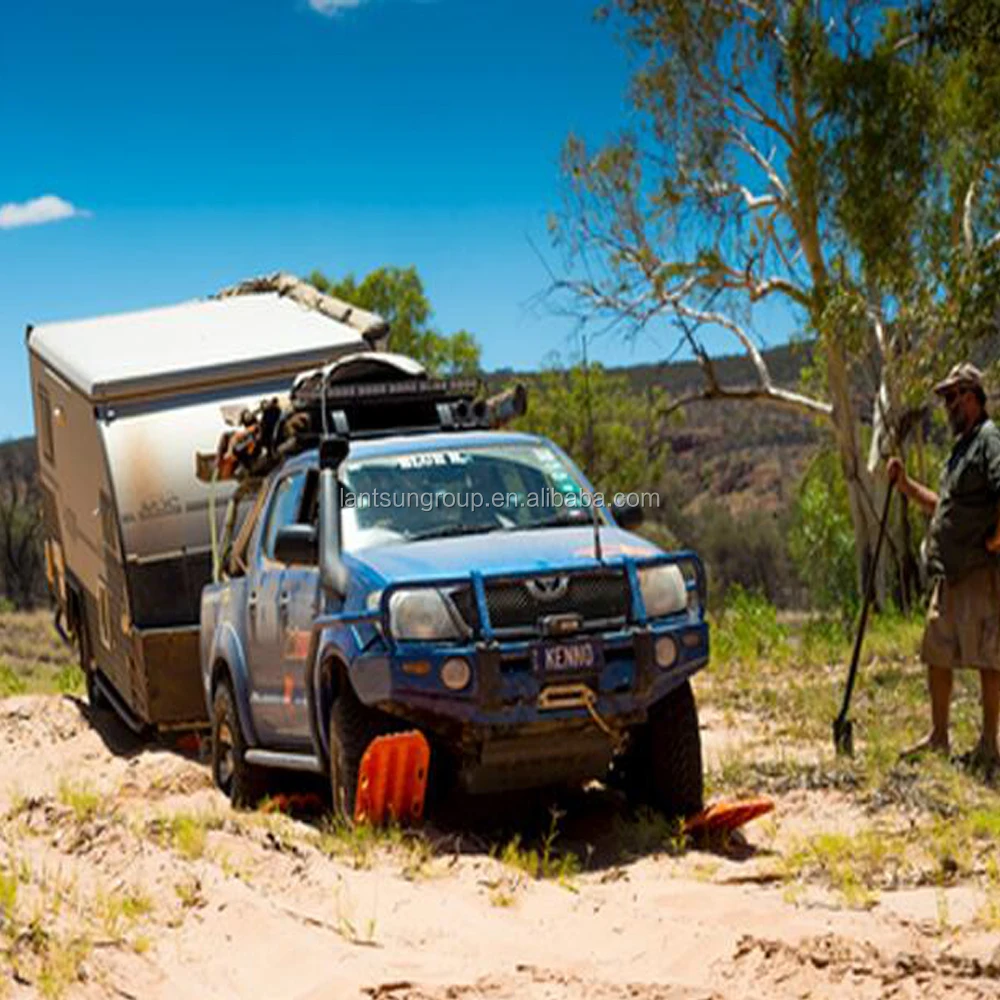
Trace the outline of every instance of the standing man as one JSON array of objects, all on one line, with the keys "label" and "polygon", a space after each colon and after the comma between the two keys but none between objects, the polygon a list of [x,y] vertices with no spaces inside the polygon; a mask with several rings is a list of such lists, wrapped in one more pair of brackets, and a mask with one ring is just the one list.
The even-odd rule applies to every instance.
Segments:
[{"label": "standing man", "polygon": [[939,493],[907,477],[902,461],[894,456],[887,464],[888,480],[932,517],[927,536],[927,567],[933,586],[920,654],[928,669],[932,724],[931,734],[906,753],[927,749],[949,752],[949,718],[954,669],[963,668],[979,669],[982,693],[982,733],[972,758],[990,772],[1000,763],[997,735],[1000,706],[1000,464],[1000,429],[988,418],[981,371],[965,361],[955,366],[933,390],[944,402],[955,443],[942,472]]}]

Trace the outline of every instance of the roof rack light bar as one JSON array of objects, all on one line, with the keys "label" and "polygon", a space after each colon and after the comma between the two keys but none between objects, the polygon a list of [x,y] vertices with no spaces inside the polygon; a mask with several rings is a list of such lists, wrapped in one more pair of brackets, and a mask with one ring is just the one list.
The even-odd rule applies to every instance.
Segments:
[{"label": "roof rack light bar", "polygon": [[292,398],[302,402],[319,401],[324,395],[328,404],[343,401],[368,402],[383,402],[392,397],[455,399],[476,397],[480,389],[480,381],[474,378],[431,379],[423,378],[327,385],[325,389],[310,380],[292,390]]}]

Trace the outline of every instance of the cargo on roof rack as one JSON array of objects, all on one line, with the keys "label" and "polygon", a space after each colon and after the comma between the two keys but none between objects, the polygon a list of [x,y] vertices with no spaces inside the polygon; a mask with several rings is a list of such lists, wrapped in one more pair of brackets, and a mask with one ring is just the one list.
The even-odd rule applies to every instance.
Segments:
[{"label": "cargo on roof rack", "polygon": [[197,477],[204,482],[265,477],[288,456],[316,446],[325,434],[357,439],[380,436],[417,434],[438,431],[494,428],[526,411],[526,391],[522,384],[489,399],[483,398],[484,383],[478,378],[432,378],[416,360],[392,353],[367,353],[345,356],[325,366],[298,374],[288,393],[262,400],[256,409],[237,412],[230,408],[223,413],[228,426],[221,434],[215,451],[196,451]]}]

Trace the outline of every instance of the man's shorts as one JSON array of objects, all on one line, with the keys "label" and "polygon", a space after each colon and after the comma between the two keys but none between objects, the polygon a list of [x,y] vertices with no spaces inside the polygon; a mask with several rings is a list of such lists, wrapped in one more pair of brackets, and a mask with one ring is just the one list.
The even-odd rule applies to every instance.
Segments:
[{"label": "man's shorts", "polygon": [[971,571],[954,582],[938,578],[933,587],[921,649],[921,658],[927,665],[942,668],[1000,669],[1000,567],[989,565]]}]

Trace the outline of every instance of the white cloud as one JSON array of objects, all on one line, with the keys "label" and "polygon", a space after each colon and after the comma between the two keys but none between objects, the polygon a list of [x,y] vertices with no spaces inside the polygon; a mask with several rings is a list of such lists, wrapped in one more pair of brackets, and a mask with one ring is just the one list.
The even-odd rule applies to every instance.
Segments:
[{"label": "white cloud", "polygon": [[45,224],[70,218],[90,216],[89,212],[78,208],[56,195],[47,194],[21,203],[11,202],[0,205],[0,230]]},{"label": "white cloud", "polygon": [[359,7],[366,0],[308,0],[309,7],[315,11],[325,16],[330,17],[334,16],[344,10]]}]

